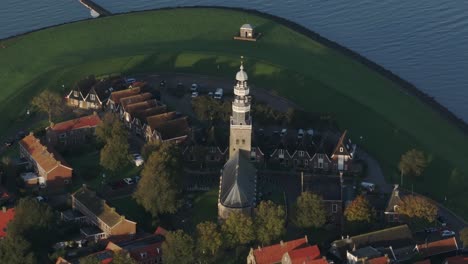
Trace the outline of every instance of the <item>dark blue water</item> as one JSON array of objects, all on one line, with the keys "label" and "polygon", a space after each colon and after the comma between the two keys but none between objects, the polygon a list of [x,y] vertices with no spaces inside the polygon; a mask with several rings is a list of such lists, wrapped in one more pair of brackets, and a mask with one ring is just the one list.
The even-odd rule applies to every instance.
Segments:
[{"label": "dark blue water", "polygon": [[[382,1],[368,0],[286,0],[279,1],[265,0],[109,0],[95,0],[99,4],[113,12],[123,12],[179,5],[220,5],[251,8],[281,16],[310,28],[324,36],[354,50],[389,69],[414,84],[420,89],[433,97],[457,115],[468,122],[468,0],[386,0]],[[56,24],[90,17],[90,12],[81,5],[78,0],[0,0],[0,38]]]}]

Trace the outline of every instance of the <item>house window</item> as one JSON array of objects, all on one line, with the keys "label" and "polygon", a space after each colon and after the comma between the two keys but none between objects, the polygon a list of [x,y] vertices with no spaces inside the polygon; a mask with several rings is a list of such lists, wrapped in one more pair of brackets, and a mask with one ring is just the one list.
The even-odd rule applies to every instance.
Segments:
[{"label": "house window", "polygon": [[281,159],[285,158],[284,157],[284,149],[279,149],[278,152],[280,160]]},{"label": "house window", "polygon": [[76,91],[73,92],[74,96],[74,97],[78,97],[78,92]]},{"label": "house window", "polygon": [[340,147],[340,152],[343,152],[343,147]]},{"label": "house window", "polygon": [[338,211],[338,205],[336,204],[332,204],[332,211],[333,213],[337,213]]},{"label": "house window", "polygon": [[323,159],[319,159],[318,162],[318,168],[322,169],[323,167],[323,163],[324,165]]},{"label": "house window", "polygon": [[95,99],[95,95],[94,94],[90,94],[90,100],[94,101]]},{"label": "house window", "polygon": [[308,166],[309,164],[309,160],[307,159],[304,160],[305,166]]},{"label": "house window", "polygon": [[210,147],[210,153],[215,153],[216,152],[216,148],[214,147]]},{"label": "house window", "polygon": [[303,157],[304,155],[304,151],[300,151],[298,152],[299,156],[299,157]]},{"label": "house window", "polygon": [[62,139],[66,138],[67,134],[66,136],[66,133],[63,133],[59,135],[59,138]]}]

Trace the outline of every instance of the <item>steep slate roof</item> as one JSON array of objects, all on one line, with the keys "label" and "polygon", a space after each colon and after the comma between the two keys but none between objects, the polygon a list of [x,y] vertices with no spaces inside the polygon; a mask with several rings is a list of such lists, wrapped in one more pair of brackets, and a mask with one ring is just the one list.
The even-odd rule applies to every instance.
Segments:
[{"label": "steep slate roof", "polygon": [[337,250],[340,256],[344,257],[346,250],[350,250],[353,248],[359,248],[368,246],[372,246],[376,248],[392,246],[395,249],[412,245],[414,243],[411,231],[407,225],[402,225],[393,227],[368,233],[342,239],[343,240],[337,240],[332,243],[332,251]]},{"label": "steep slate roof", "polygon": [[69,98],[80,99],[81,99],[81,95],[84,97],[82,98],[86,97],[93,86],[97,82],[94,76],[88,76],[87,78],[80,80],[73,86],[72,91],[78,91],[82,94],[75,97],[73,93],[74,92],[70,93]]},{"label": "steep slate roof", "polygon": [[127,89],[119,91],[115,91],[111,93],[110,100],[118,104],[120,103],[120,99],[134,95],[135,95],[139,94],[141,90],[140,87],[136,87],[138,88]]},{"label": "steep slate roof", "polygon": [[309,246],[308,242],[306,237],[302,238],[273,245],[265,247],[260,247],[257,249],[253,250],[253,254],[255,258],[256,264],[276,263],[280,263],[282,258],[284,254],[291,251]]},{"label": "steep slate roof", "polygon": [[127,97],[121,98],[120,100],[120,104],[125,110],[126,108],[126,107],[132,104],[145,101],[153,98],[153,95],[150,93],[143,93],[135,95],[134,95]]},{"label": "steep slate roof", "polygon": [[332,158],[335,155],[347,155],[351,156],[352,148],[350,142],[347,142],[346,139],[347,130],[345,130],[341,136],[332,154]]},{"label": "steep slate roof", "polygon": [[46,146],[41,143],[39,139],[37,139],[32,133],[25,137],[19,142],[22,147],[26,149],[26,150],[40,167],[42,167],[47,173],[59,166],[63,166],[72,170],[72,169],[65,161],[60,154],[53,149]]},{"label": "steep slate roof", "polygon": [[185,136],[187,136],[189,132],[189,127],[188,118],[186,117],[183,117],[176,119],[165,122],[156,127],[155,128],[156,131],[160,133],[162,140],[166,140],[180,137]]},{"label": "steep slate roof", "polygon": [[339,176],[327,176],[321,175],[315,176],[317,175],[308,176],[304,175],[304,191],[312,192],[317,194],[321,196],[323,200],[338,201],[342,200],[341,191],[341,180]]},{"label": "steep slate roof", "polygon": [[50,129],[55,132],[60,133],[69,131],[77,129],[95,127],[101,123],[101,119],[100,118],[97,114],[87,116],[78,118],[55,124]]},{"label": "steep slate roof", "polygon": [[394,213],[395,211],[395,206],[401,204],[402,201],[400,196],[399,187],[398,185],[395,185],[391,195],[388,201],[387,208],[386,206],[385,212],[390,213]]},{"label": "steep slate roof", "polygon": [[255,201],[256,186],[256,170],[247,158],[238,151],[236,151],[233,157],[228,160],[224,166],[222,173],[220,196],[220,201],[222,205],[232,208],[243,208],[252,206]]},{"label": "steep slate roof", "polygon": [[114,226],[126,218],[117,213],[114,208],[107,205],[106,201],[97,196],[95,192],[90,190],[85,187],[83,187],[77,191],[73,195],[73,197],[86,207],[90,211],[99,218],[103,222],[110,227]]},{"label": "steep slate roof", "polygon": [[158,127],[162,124],[168,121],[173,119],[177,116],[176,112],[168,112],[166,113],[160,114],[148,117],[147,118],[147,123],[149,127],[153,130]]},{"label": "steep slate roof", "polygon": [[420,244],[416,245],[416,250],[420,253],[425,257],[429,257],[445,253],[456,251],[458,250],[458,245],[456,240],[455,237],[452,237],[445,239],[431,242],[426,244]]},{"label": "steep slate roof", "polygon": [[2,208],[2,210],[0,210],[0,238],[2,238],[6,236],[7,231],[6,229],[8,224],[14,219],[15,215],[15,208],[10,208],[5,210],[7,211],[5,213]]}]

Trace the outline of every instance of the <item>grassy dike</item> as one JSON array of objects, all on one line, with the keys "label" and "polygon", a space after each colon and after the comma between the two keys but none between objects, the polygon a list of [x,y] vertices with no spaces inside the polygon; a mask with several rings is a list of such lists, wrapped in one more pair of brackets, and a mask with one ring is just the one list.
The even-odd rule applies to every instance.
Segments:
[{"label": "grassy dike", "polygon": [[[62,84],[67,88],[76,80],[89,74],[132,73],[171,71],[206,74],[232,78],[239,65],[239,56],[246,56],[246,66],[251,82],[255,85],[270,89],[294,101],[308,111],[330,114],[343,129],[347,128],[355,141],[379,160],[388,179],[399,183],[399,174],[396,166],[402,153],[411,148],[421,149],[430,155],[431,163],[424,175],[418,179],[405,178],[404,187],[427,194],[440,202],[447,195],[447,206],[468,219],[468,204],[465,197],[468,179],[468,139],[467,135],[428,105],[379,73],[359,62],[304,35],[270,19],[241,11],[204,8],[184,8],[180,9],[139,12],[78,22],[42,30],[0,42],[0,69],[0,132],[12,127],[22,119],[32,97],[41,90],[47,88],[63,91]],[[240,25],[246,22],[256,25],[263,36],[258,42],[241,42],[232,40]],[[364,139],[358,142],[361,135]]]}]

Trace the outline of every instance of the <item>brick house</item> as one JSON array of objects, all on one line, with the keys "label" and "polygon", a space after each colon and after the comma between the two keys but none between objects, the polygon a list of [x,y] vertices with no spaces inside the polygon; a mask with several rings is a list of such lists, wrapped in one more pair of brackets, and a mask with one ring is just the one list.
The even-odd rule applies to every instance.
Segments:
[{"label": "brick house", "polygon": [[417,244],[414,249],[417,252],[424,258],[429,258],[442,255],[446,257],[457,252],[459,248],[457,241],[455,237],[452,237],[444,239],[430,242],[421,244]]},{"label": "brick house", "polygon": [[392,223],[398,223],[403,221],[402,216],[399,214],[398,209],[399,205],[402,203],[401,196],[399,189],[399,185],[396,184],[389,198],[388,203],[384,212],[385,218],[387,222]]},{"label": "brick house", "polygon": [[120,110],[120,100],[123,98],[133,96],[138,94],[142,91],[140,87],[135,87],[137,88],[131,88],[119,91],[116,91],[112,92],[106,104],[106,108],[113,112],[119,112]]},{"label": "brick house", "polygon": [[117,90],[122,88],[125,82],[119,77],[108,78],[97,80],[93,76],[89,76],[75,84],[67,96],[65,97],[68,105],[71,106],[85,109],[89,109],[102,110],[113,90]]},{"label": "brick house", "polygon": [[31,165],[39,176],[36,183],[37,185],[42,184],[48,187],[61,187],[71,182],[73,170],[65,161],[60,154],[55,151],[52,147],[42,144],[40,140],[34,136],[31,132],[29,135],[25,137],[19,142],[20,150],[20,156],[28,160]]},{"label": "brick house", "polygon": [[82,213],[87,218],[87,222],[94,225],[100,229],[103,233],[97,234],[97,238],[120,237],[127,237],[135,235],[136,231],[136,222],[131,221],[116,212],[115,209],[109,206],[106,201],[97,196],[95,192],[90,190],[85,186],[84,186],[72,194],[72,208]]},{"label": "brick house", "polygon": [[65,146],[82,144],[88,141],[92,137],[94,136],[96,127],[101,123],[100,117],[95,113],[88,116],[78,118],[55,124],[51,126],[46,128],[46,135],[47,143],[53,146]]},{"label": "brick house", "polygon": [[274,264],[278,263],[285,264],[304,263],[311,264],[328,264],[327,260],[321,257],[321,253],[319,249],[316,245],[311,246],[308,242],[307,235],[303,238],[284,242],[281,240],[279,244],[263,247],[259,247],[255,249],[251,248],[247,260],[247,264]]}]

